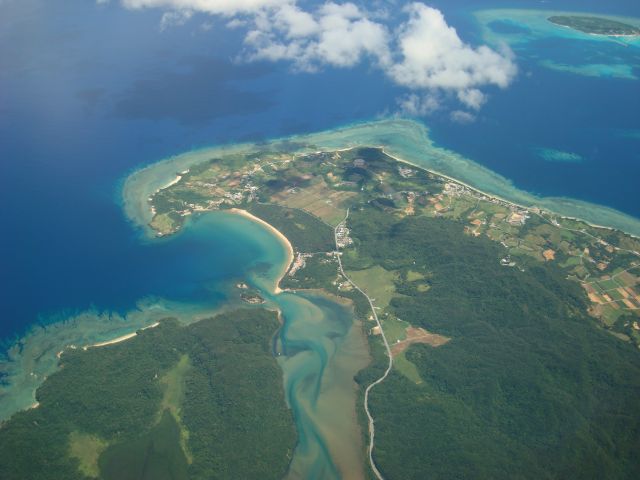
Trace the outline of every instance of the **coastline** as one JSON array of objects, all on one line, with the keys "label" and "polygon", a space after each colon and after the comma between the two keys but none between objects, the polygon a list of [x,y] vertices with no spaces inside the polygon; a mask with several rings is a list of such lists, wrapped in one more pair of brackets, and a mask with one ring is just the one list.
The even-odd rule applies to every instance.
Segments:
[{"label": "coastline", "polygon": [[294,260],[294,251],[292,245],[285,235],[267,222],[253,215],[245,210],[237,208],[226,210],[231,213],[239,215],[259,224],[269,231],[280,241],[287,251],[287,260],[280,275],[279,276],[275,284],[273,293],[277,295],[283,292],[279,285],[282,279],[286,274]]},{"label": "coastline", "polygon": [[138,335],[138,331],[145,330],[157,327],[161,322],[155,322],[155,323],[131,333],[127,334],[121,336],[108,341],[99,342],[90,345],[82,346],[83,350],[87,350],[89,348],[103,347],[104,346],[120,343],[127,340],[133,338]]},{"label": "coastline", "polygon": [[399,163],[403,163],[427,172],[463,186],[480,194],[490,199],[494,199],[512,206],[523,209],[538,208],[541,212],[554,214],[560,216],[558,218],[576,221],[583,223],[590,227],[612,231],[619,231],[634,238],[640,238],[640,236],[614,227],[596,224],[585,219],[556,212],[543,207],[539,207],[534,204],[526,205],[512,201],[495,194],[487,192],[465,182],[437,171],[421,166],[399,157],[387,151],[384,145],[379,147],[385,154]]},{"label": "coastline", "polygon": [[139,301],[134,309],[122,314],[89,310],[45,325],[34,325],[22,337],[11,344],[0,358],[0,372],[3,376],[4,383],[0,384],[0,424],[16,412],[27,409],[36,401],[35,392],[45,379],[59,369],[60,355],[68,348],[81,348],[98,347],[124,341],[134,337],[135,333],[121,335],[123,331],[132,330],[136,332],[155,325],[163,319],[169,317],[177,318],[181,323],[186,324],[214,315],[224,310],[224,307],[211,307],[204,305],[192,305],[150,297]]},{"label": "coastline", "polygon": [[417,121],[405,119],[385,119],[355,123],[318,133],[294,135],[289,137],[269,140],[269,144],[258,146],[247,143],[230,146],[214,146],[193,151],[159,161],[132,173],[124,180],[122,192],[123,207],[127,216],[132,223],[143,229],[148,240],[153,236],[149,225],[151,212],[148,200],[149,196],[175,178],[177,174],[193,165],[217,155],[246,151],[257,148],[268,151],[277,149],[279,142],[288,141],[306,145],[293,155],[329,150],[343,150],[365,145],[382,146],[386,154],[402,162],[443,177],[498,200],[526,208],[534,206],[565,218],[577,219],[595,227],[621,231],[635,237],[640,237],[640,219],[612,208],[580,200],[560,197],[540,197],[514,186],[509,179],[477,163],[443,147],[437,146],[430,137],[428,127]]}]

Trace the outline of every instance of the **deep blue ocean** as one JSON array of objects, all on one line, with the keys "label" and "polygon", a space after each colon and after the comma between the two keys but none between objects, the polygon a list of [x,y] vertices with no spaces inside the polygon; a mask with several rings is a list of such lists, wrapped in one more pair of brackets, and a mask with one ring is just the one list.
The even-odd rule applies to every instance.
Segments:
[{"label": "deep blue ocean", "polygon": [[[240,65],[231,61],[239,54],[242,36],[216,20],[208,31],[197,27],[208,18],[197,16],[187,26],[159,31],[161,11],[127,11],[114,2],[102,7],[85,0],[11,0],[0,3],[0,339],[19,335],[31,324],[90,307],[124,311],[149,294],[175,300],[199,298],[212,293],[206,287],[237,276],[234,257],[250,255],[250,245],[225,245],[224,237],[212,239],[214,246],[187,239],[149,244],[127,223],[119,203],[119,184],[128,172],[150,162],[200,146],[266,138],[327,129],[394,112],[397,98],[406,92],[392,84],[382,73],[366,65],[347,70],[329,69],[314,74],[292,73],[288,65],[263,63]],[[445,112],[424,119],[436,141],[512,179],[517,186],[539,194],[569,196],[613,207],[640,217],[640,140],[626,133],[640,130],[640,81],[580,76],[541,68],[529,58],[518,56],[519,78],[506,90],[490,90],[490,99],[474,124],[462,125],[452,122]],[[432,1],[468,42],[479,43],[478,33],[469,15],[470,8],[516,7],[602,11],[604,2],[462,1]],[[578,153],[584,160],[578,164],[541,161],[536,152],[539,147]],[[532,48],[570,56],[583,45],[555,40],[536,43]],[[640,7],[636,0],[607,1],[606,12],[640,17]],[[610,45],[601,54],[619,56],[621,46]]]}]

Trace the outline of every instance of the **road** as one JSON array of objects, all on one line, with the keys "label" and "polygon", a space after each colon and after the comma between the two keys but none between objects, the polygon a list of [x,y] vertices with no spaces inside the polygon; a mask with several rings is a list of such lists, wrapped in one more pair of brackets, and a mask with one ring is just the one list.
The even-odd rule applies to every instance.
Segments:
[{"label": "road", "polygon": [[387,368],[382,376],[368,386],[365,391],[364,400],[364,406],[366,414],[368,418],[369,436],[368,457],[371,468],[378,480],[385,480],[373,461],[373,453],[375,442],[375,428],[374,419],[369,409],[369,395],[371,390],[386,379],[391,371],[393,364],[393,359],[388,341],[385,334],[376,312],[372,299],[357,285],[345,274],[341,260],[341,254],[339,246],[338,248],[337,231],[338,227],[342,224],[346,224],[349,214],[348,209],[344,220],[334,228],[334,237],[336,244],[336,256],[338,260],[339,271],[349,284],[363,295],[365,296],[370,306],[373,317],[380,331],[389,360]]}]

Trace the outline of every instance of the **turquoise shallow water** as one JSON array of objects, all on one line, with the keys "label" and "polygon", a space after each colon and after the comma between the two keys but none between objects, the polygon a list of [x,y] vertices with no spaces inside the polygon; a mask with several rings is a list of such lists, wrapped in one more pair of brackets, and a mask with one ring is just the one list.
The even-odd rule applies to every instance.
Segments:
[{"label": "turquoise shallow water", "polygon": [[[11,360],[2,366],[7,381],[0,391],[0,417],[33,404],[35,387],[56,368],[56,353],[67,345],[85,345],[114,338],[170,315],[189,323],[234,305],[232,292],[235,281],[246,280],[260,288],[272,307],[281,310],[284,324],[277,341],[276,350],[282,370],[287,400],[295,416],[299,440],[290,471],[290,478],[362,478],[364,461],[361,433],[356,420],[353,376],[368,363],[367,346],[349,308],[318,294],[271,293],[289,255],[281,241],[263,226],[239,215],[219,212],[195,216],[178,235],[159,240],[142,235],[136,248],[135,262],[152,250],[155,262],[139,263],[153,266],[146,274],[149,281],[165,275],[173,286],[173,298],[141,298],[137,308],[120,314],[91,311],[78,313],[69,320],[34,329],[11,352]],[[426,127],[414,121],[392,119],[353,125],[315,134],[290,137],[258,148],[278,150],[296,145],[305,150],[332,149],[361,145],[381,145],[390,153],[412,163],[457,178],[485,191],[522,204],[541,206],[560,213],[640,234],[640,221],[613,210],[567,199],[541,198],[517,189],[505,178],[433,142]],[[243,144],[231,147],[202,149],[165,160],[133,173],[123,184],[123,207],[132,224],[144,230],[149,218],[148,196],[175,178],[176,173],[211,156],[223,153],[253,150],[255,146]]]},{"label": "turquoise shallow water", "polygon": [[308,145],[307,150],[322,149],[337,149],[361,145],[383,146],[387,152],[403,160],[459,180],[488,193],[522,205],[540,207],[567,216],[581,218],[593,224],[619,229],[640,237],[640,219],[611,208],[571,198],[539,196],[518,188],[507,178],[449,149],[440,146],[434,142],[427,127],[422,123],[405,119],[386,119],[377,121],[359,123],[318,133],[293,136],[257,146],[249,144],[236,145],[232,147],[216,147],[206,148],[173,157],[139,171],[128,177],[123,187],[126,214],[134,223],[144,226],[149,222],[150,214],[146,200],[156,189],[174,179],[175,173],[184,170],[208,157],[225,153],[267,149],[291,148],[291,144]]},{"label": "turquoise shallow water", "polygon": [[[112,339],[153,323],[164,317],[175,316],[188,323],[212,314],[219,309],[234,306],[233,284],[257,269],[273,276],[277,275],[285,257],[281,244],[263,227],[237,215],[221,212],[201,216],[191,223],[184,231],[170,239],[139,242],[132,250],[127,272],[120,272],[130,278],[122,281],[140,281],[158,292],[163,290],[162,285],[172,287],[164,291],[168,295],[146,296],[139,298],[133,308],[122,310],[92,309],[61,313],[42,326],[34,326],[9,349],[6,361],[0,361],[0,420],[21,408],[25,408],[35,401],[34,390],[48,374],[55,370],[57,362],[56,353],[70,345],[81,346]],[[120,282],[115,276],[112,282]]]},{"label": "turquoise shallow water", "polygon": [[352,310],[321,295],[283,293],[275,299],[282,311],[285,322],[278,338],[278,360],[283,370],[287,400],[295,415],[299,439],[288,478],[322,479],[337,478],[363,478],[364,457],[361,433],[356,421],[355,394],[353,376],[369,362],[368,349],[359,325],[354,324]]},{"label": "turquoise shallow water", "polygon": [[[0,276],[3,287],[1,336],[22,335],[39,317],[51,325],[35,328],[10,353],[12,361],[0,367],[10,382],[0,387],[0,417],[33,402],[33,389],[55,365],[55,351],[61,345],[110,339],[171,314],[189,322],[229,304],[227,288],[278,249],[264,253],[260,243],[232,233],[208,217],[191,225],[182,235],[163,241],[139,241],[113,201],[114,183],[125,172],[174,153],[217,142],[257,141],[298,132],[316,131],[393,111],[405,90],[391,86],[383,74],[364,64],[352,70],[331,68],[313,75],[292,73],[285,65],[263,65],[253,69],[227,61],[238,55],[242,37],[224,28],[225,19],[205,33],[190,27],[158,31],[159,12],[152,10],[124,11],[117,2],[96,6],[95,2],[0,1],[0,38],[2,115],[0,121],[3,222],[7,233],[0,242],[6,254]],[[425,120],[433,129],[403,120],[373,122],[292,139],[312,140],[320,149],[359,144],[383,144],[394,154],[519,203],[533,204],[640,235],[638,220],[611,209],[555,196],[563,195],[608,205],[638,216],[637,174],[638,108],[639,48],[563,31],[561,39],[550,26],[526,12],[519,23],[530,31],[509,36],[521,74],[505,91],[488,91],[490,98],[473,125],[450,123],[447,110]],[[163,185],[187,164],[218,148],[192,151],[131,178],[141,180],[125,205],[133,221],[148,217],[145,194]],[[436,0],[433,5],[439,7],[464,40],[479,46],[486,32],[474,21],[465,25],[456,11],[499,7],[488,1]],[[616,0],[611,3],[568,0],[554,3],[550,8],[621,12],[639,17],[638,1]],[[346,352],[323,340],[307,353],[318,366]],[[580,155],[582,162],[547,161],[538,153],[550,150]],[[338,372],[335,361],[323,376],[330,387],[327,372]],[[614,118],[609,114],[612,102],[618,109]],[[518,14],[501,12],[493,20]],[[522,6],[537,8],[536,2],[525,1]],[[296,386],[314,382],[298,380]]]},{"label": "turquoise shallow water", "polygon": [[[282,368],[287,402],[293,412],[298,433],[298,441],[288,478],[297,479],[363,478],[364,457],[360,431],[356,418],[354,375],[369,362],[368,348],[359,325],[354,323],[352,309],[319,294],[307,293],[290,293],[274,294],[274,288],[289,260],[287,249],[280,239],[262,225],[240,215],[224,212],[201,214],[188,224],[183,231],[171,238],[158,240],[168,248],[173,243],[170,254],[186,262],[196,262],[203,268],[233,270],[223,265],[225,261],[234,266],[234,274],[227,276],[228,280],[201,286],[217,300],[208,302],[173,302],[158,298],[140,300],[137,309],[121,315],[94,311],[82,312],[64,321],[31,330],[11,352],[11,359],[3,367],[7,383],[0,387],[0,420],[33,404],[35,388],[57,368],[57,353],[72,346],[80,347],[112,339],[152,324],[168,316],[176,317],[186,324],[213,315],[218,311],[246,305],[239,302],[234,284],[239,281],[245,281],[258,288],[267,300],[267,307],[280,309],[283,322],[281,331],[274,341],[274,351]],[[215,256],[200,255],[207,250],[215,250]]]},{"label": "turquoise shallow water", "polygon": [[356,393],[354,376],[369,363],[369,349],[360,324],[354,321],[354,314],[351,306],[323,293],[310,291],[273,293],[281,273],[286,251],[283,244],[272,237],[272,268],[249,274],[248,283],[260,290],[270,306],[279,310],[283,324],[274,342],[274,352],[282,369],[286,400],[293,413],[298,436],[298,440],[287,479],[364,479],[364,447],[356,413]]}]

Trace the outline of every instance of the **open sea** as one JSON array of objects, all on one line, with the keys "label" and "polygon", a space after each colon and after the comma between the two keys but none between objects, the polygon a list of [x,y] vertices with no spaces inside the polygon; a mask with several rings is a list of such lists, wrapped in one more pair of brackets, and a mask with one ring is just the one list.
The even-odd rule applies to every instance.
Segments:
[{"label": "open sea", "polygon": [[[221,262],[215,271],[204,273],[199,262],[180,261],[179,245],[148,246],[126,221],[119,203],[119,185],[129,171],[171,155],[212,144],[250,141],[323,130],[392,113],[403,91],[365,64],[353,69],[329,69],[315,74],[292,73],[287,65],[265,63],[238,65],[230,60],[238,53],[242,34],[215,22],[210,30],[199,28],[206,18],[195,18],[187,26],[160,31],[158,10],[126,11],[115,2],[102,6],[81,0],[58,2],[26,0],[3,2],[0,8],[0,213],[2,224],[1,251],[0,339],[21,334],[32,322],[91,307],[122,311],[132,307],[138,299],[151,294],[183,300],[198,289],[192,285],[236,275]],[[581,42],[546,39],[515,50],[520,73],[509,89],[490,91],[490,99],[475,122],[466,126],[451,122],[446,112],[423,119],[435,141],[511,179],[517,187],[545,196],[565,196],[600,204],[640,217],[640,196],[637,185],[640,174],[640,81],[621,78],[583,76],[540,67],[535,57],[560,50],[571,56]],[[540,2],[435,1],[449,20],[469,42],[482,42],[481,33],[471,14],[473,10],[508,7],[537,8]],[[640,48],[612,44],[602,47],[604,55],[628,55],[636,75],[640,77]],[[556,162],[541,160],[538,149],[551,149],[580,154],[581,162]],[[603,10],[602,2],[544,2],[544,9]],[[640,17],[637,1],[607,2],[607,12]]]},{"label": "open sea", "polygon": [[[0,314],[0,337],[8,348],[34,325],[55,322],[86,311],[125,314],[138,308],[140,300],[152,298],[215,309],[226,301],[224,285],[246,275],[259,259],[276,257],[238,227],[201,223],[172,239],[151,242],[124,216],[121,194],[124,179],[135,170],[166,157],[210,145],[262,140],[318,131],[396,114],[398,98],[406,92],[366,63],[351,69],[328,69],[315,73],[295,73],[285,64],[235,62],[242,40],[241,31],[225,29],[223,22],[196,14],[187,25],[160,31],[161,12],[154,10],[126,11],[115,0],[102,6],[87,0],[9,0],[0,3]],[[516,187],[540,196],[567,197],[606,206],[640,219],[640,46],[543,36],[512,44],[520,74],[507,90],[494,89],[473,124],[452,122],[448,109],[421,119],[436,143],[508,178]],[[640,17],[638,0],[586,1],[525,1],[437,0],[429,4],[441,9],[463,39],[477,45],[488,38],[473,11],[503,8],[588,11]],[[508,35],[523,28],[493,23],[494,34]],[[324,313],[339,319],[346,314],[324,305]],[[349,339],[350,328],[335,320],[343,338]],[[282,298],[282,309],[296,302],[305,300]],[[297,375],[284,368],[286,381],[293,382]]]}]

